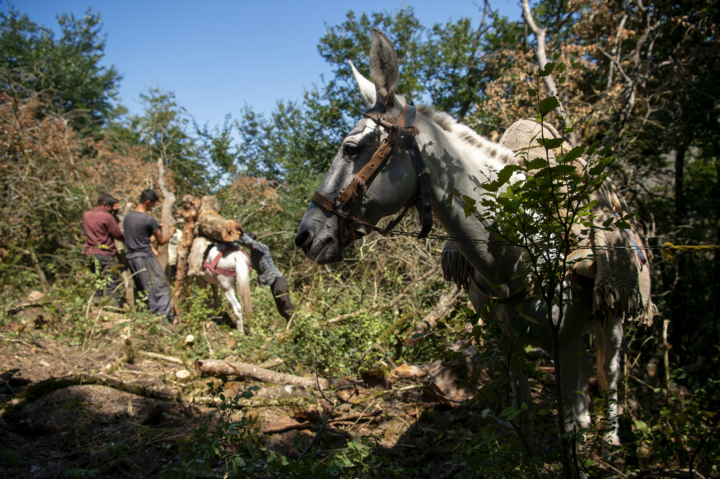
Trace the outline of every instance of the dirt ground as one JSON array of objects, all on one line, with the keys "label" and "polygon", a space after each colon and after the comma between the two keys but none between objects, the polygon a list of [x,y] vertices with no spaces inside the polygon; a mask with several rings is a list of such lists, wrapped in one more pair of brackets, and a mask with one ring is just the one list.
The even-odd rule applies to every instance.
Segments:
[{"label": "dirt ground", "polygon": [[[29,308],[6,325],[0,335],[0,409],[4,423],[0,425],[0,477],[30,478],[103,477],[156,478],[170,464],[181,460],[181,447],[193,439],[193,432],[213,410],[218,390],[230,398],[252,386],[268,386],[247,381],[197,377],[190,363],[181,364],[142,355],[152,350],[136,331],[129,341],[128,320],[120,314],[110,315],[84,343],[70,346],[67,340],[60,340],[37,308]],[[355,437],[373,435],[380,448],[376,453],[391,456],[408,466],[419,467],[436,458],[439,466],[446,462],[449,448],[438,443],[442,429],[466,430],[472,421],[472,411],[457,411],[425,398],[418,382],[395,383],[392,390],[358,388],[363,400],[342,405],[335,410],[336,421],[328,424],[322,435],[329,449],[337,449]],[[331,407],[317,392],[300,391],[288,399],[254,399],[251,404],[232,410],[233,420],[245,415],[256,419],[260,430],[279,425],[305,422],[307,428],[259,434],[266,447],[295,459],[320,429],[319,416],[314,417],[311,411]],[[208,328],[207,341],[216,347],[227,338],[215,328]],[[166,327],[160,332],[179,342],[185,337],[182,328]],[[224,460],[216,459],[211,477],[223,477]],[[210,394],[208,382],[217,389],[214,396]],[[369,416],[356,419],[359,413]]]}]

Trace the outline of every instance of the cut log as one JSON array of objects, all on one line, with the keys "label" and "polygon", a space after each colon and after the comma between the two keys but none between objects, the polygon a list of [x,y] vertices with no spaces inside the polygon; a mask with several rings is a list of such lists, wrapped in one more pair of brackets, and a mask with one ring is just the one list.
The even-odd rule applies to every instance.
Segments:
[{"label": "cut log", "polygon": [[242,227],[236,222],[232,220],[227,220],[218,214],[212,211],[207,211],[200,214],[197,221],[199,234],[216,241],[228,243],[236,241],[242,236],[243,232]]},{"label": "cut log", "polygon": [[194,367],[199,374],[205,376],[235,376],[247,378],[262,382],[281,384],[288,384],[299,387],[310,388],[330,389],[332,387],[337,388],[353,385],[350,381],[338,379],[308,378],[279,373],[250,364],[236,362],[232,363],[221,360],[198,360],[193,363]]},{"label": "cut log", "polygon": [[461,287],[455,285],[448,291],[444,293],[434,310],[427,315],[407,336],[404,341],[407,347],[413,347],[418,344],[422,340],[424,336],[416,337],[412,337],[418,335],[425,335],[430,329],[435,327],[438,321],[446,315],[453,307],[464,291]]},{"label": "cut log", "polygon": [[259,432],[267,435],[286,432],[290,430],[297,429],[308,429],[311,427],[311,423],[307,421],[301,423],[291,418],[287,417],[284,417],[270,424]]},{"label": "cut log", "polygon": [[[162,157],[158,159],[158,171],[159,177],[158,182],[163,198],[161,214],[162,230],[163,237],[167,237],[171,228],[176,223],[172,215],[172,210],[176,200],[175,195],[167,188],[165,180],[165,171],[163,163]],[[168,255],[169,243],[158,247],[158,259],[164,271],[168,262]]]},{"label": "cut log", "polygon": [[390,376],[397,379],[401,379],[422,378],[428,375],[430,364],[415,365],[403,364],[390,371]]}]

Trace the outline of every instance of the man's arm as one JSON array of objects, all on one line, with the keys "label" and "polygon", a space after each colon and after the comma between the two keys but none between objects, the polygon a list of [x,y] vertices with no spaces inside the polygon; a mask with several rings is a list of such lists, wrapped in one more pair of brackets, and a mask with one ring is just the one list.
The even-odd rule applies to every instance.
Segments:
[{"label": "man's arm", "polygon": [[261,250],[260,245],[259,247],[260,243],[256,241],[251,238],[246,234],[243,234],[238,240],[237,242],[252,249],[259,250]]},{"label": "man's arm", "polygon": [[170,240],[175,231],[175,227],[171,225],[167,236],[164,236],[162,232],[162,227],[155,232],[153,236],[157,242],[158,246],[163,246],[167,244]]},{"label": "man's arm", "polygon": [[117,220],[114,216],[110,215],[110,218],[106,221],[106,225],[108,230],[109,236],[113,239],[125,242],[125,236],[120,228]]}]

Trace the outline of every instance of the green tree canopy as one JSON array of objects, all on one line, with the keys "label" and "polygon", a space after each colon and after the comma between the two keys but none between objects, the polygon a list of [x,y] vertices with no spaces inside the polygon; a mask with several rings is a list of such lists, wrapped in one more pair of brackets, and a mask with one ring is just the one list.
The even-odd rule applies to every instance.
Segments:
[{"label": "green tree canopy", "polygon": [[102,26],[99,14],[88,9],[81,19],[69,14],[62,14],[57,17],[61,33],[57,39],[52,30],[31,21],[26,14],[21,14],[12,7],[8,12],[0,13],[0,70],[2,88],[24,97],[32,94],[39,95],[42,102],[52,112],[69,118],[72,126],[78,131],[86,133],[98,130],[107,124],[108,119],[113,116],[118,84],[122,77],[113,66],[108,67],[100,65],[104,56],[105,36],[101,32]]}]

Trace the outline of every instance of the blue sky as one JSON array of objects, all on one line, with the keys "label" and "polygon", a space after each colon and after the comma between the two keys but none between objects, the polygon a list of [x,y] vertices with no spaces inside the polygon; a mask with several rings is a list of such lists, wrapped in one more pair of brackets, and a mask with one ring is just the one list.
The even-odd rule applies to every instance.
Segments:
[{"label": "blue sky", "polygon": [[[139,93],[155,86],[175,93],[177,102],[191,114],[199,124],[220,125],[229,112],[235,118],[246,104],[255,110],[269,115],[278,100],[299,100],[306,89],[321,81],[321,73],[330,78],[330,70],[318,53],[317,44],[329,25],[336,25],[343,21],[348,10],[364,13],[399,10],[406,2],[412,5],[419,20],[427,26],[469,16],[477,27],[481,17],[480,4],[469,0],[421,0],[410,2],[396,0],[353,2],[322,0],[209,1],[165,0],[20,0],[13,3],[18,12],[27,12],[32,21],[53,28],[57,28],[56,13],[65,12],[80,16],[90,7],[102,15],[103,31],[107,35],[105,65],[113,64],[123,76],[119,91],[121,103],[133,113],[140,113]],[[491,6],[507,17],[519,18],[521,14],[519,0],[492,0]],[[0,9],[7,11],[8,2],[1,2]]]}]

